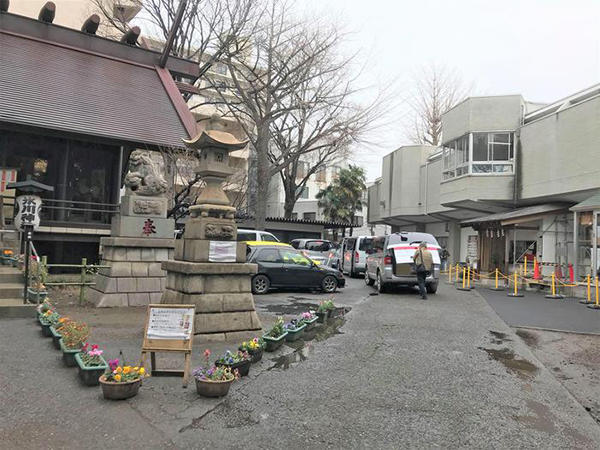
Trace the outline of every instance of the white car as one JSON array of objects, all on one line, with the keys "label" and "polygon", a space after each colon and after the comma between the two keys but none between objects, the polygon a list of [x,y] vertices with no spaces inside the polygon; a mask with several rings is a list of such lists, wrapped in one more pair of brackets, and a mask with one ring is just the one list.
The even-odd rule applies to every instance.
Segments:
[{"label": "white car", "polygon": [[249,241],[254,242],[259,241],[276,242],[280,242],[278,238],[269,232],[257,230],[243,229],[237,229],[237,241]]},{"label": "white car", "polygon": [[356,236],[354,237],[347,237],[343,239],[342,244],[341,259],[339,262],[339,270],[351,277],[357,276],[365,271],[366,267],[367,250],[370,248],[373,240],[373,236]]}]

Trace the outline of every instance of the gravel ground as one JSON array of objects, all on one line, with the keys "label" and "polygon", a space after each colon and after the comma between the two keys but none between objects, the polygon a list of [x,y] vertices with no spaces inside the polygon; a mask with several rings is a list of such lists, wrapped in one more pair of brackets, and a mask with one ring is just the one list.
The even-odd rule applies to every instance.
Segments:
[{"label": "gravel ground", "polygon": [[[424,303],[408,290],[376,296],[358,280],[349,280],[349,285],[335,300],[353,308],[344,320],[334,324],[298,349],[287,346],[252,368],[250,376],[238,382],[224,400],[199,399],[193,389],[182,389],[179,380],[172,378],[151,378],[145,381],[138,397],[122,402],[103,401],[99,388],[85,388],[78,383],[75,369],[65,368],[49,339],[43,339],[33,320],[0,320],[0,342],[4,343],[0,368],[0,402],[4,408],[0,420],[0,448],[103,448],[117,445],[123,448],[347,448],[598,448],[600,426],[476,292],[460,293],[446,286]],[[128,358],[138,358],[144,310],[98,310],[64,307],[65,311],[75,318],[84,317],[93,327],[93,340],[103,343],[111,357],[121,349]],[[266,324],[278,314],[291,314],[320,299],[322,295],[281,293],[257,297],[257,308]],[[193,360],[198,364],[203,346],[195,344]],[[232,343],[212,343],[215,352]]]}]

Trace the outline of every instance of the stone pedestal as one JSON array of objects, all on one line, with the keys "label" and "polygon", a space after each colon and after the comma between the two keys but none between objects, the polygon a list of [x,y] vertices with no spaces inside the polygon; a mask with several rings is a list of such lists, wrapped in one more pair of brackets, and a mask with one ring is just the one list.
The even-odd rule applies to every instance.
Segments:
[{"label": "stone pedestal", "polygon": [[[114,216],[111,225],[111,237],[101,238],[103,256],[101,264],[109,267],[100,270],[95,280],[97,284],[88,290],[88,299],[98,307],[129,306],[143,306],[152,303],[160,303],[163,291],[166,285],[166,272],[161,268],[161,263],[173,258],[175,245],[173,219],[167,219],[167,199],[161,196],[166,188],[166,184],[157,172],[149,156],[141,151],[135,151],[130,159],[129,171],[125,179],[127,191],[121,202],[119,215]],[[136,195],[136,191],[144,194]]]},{"label": "stone pedestal", "polygon": [[190,141],[184,141],[187,146],[196,150],[200,161],[196,170],[206,184],[195,205],[190,208],[190,217],[187,221],[183,239],[177,241],[173,260],[162,263],[162,268],[167,271],[167,283],[161,302],[173,304],[193,304],[196,308],[194,334],[214,338],[238,338],[260,330],[261,326],[254,304],[251,288],[251,278],[257,271],[257,265],[246,263],[246,244],[236,242],[237,228],[234,219],[235,209],[231,205],[221,186],[226,177],[235,172],[229,165],[229,152],[245,147],[246,143],[237,140],[230,134],[221,129],[217,118],[213,118],[206,130]]}]

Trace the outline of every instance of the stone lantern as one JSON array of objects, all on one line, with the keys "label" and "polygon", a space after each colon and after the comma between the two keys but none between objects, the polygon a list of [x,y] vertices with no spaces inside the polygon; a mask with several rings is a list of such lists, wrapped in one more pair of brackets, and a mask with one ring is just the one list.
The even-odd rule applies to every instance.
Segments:
[{"label": "stone lantern", "polygon": [[190,140],[184,140],[186,146],[195,150],[199,163],[196,170],[206,184],[195,205],[190,207],[190,216],[186,223],[184,237],[176,242],[174,260],[164,261],[162,266],[167,272],[167,282],[161,303],[182,304],[192,304],[196,305],[195,334],[233,337],[232,333],[242,335],[262,328],[257,316],[251,291],[251,276],[257,272],[257,265],[246,263],[246,244],[236,241],[237,227],[234,219],[235,210],[222,188],[223,182],[236,171],[229,164],[230,152],[244,148],[248,142],[238,140],[226,130],[217,116],[213,116],[206,129]]}]

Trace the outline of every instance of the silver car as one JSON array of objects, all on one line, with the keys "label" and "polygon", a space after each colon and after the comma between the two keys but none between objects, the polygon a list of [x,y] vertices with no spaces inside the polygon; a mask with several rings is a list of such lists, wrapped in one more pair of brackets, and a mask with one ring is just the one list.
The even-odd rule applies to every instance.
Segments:
[{"label": "silver car", "polygon": [[433,270],[426,278],[427,293],[436,293],[438,286],[440,267],[440,257],[439,252],[441,248],[433,235],[425,233],[413,232],[401,232],[374,238],[371,245],[367,252],[365,276],[365,283],[370,286],[375,285],[379,292],[383,292],[392,285],[416,286],[418,282],[412,258],[420,243],[426,242],[433,258],[434,265]]}]

